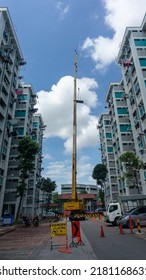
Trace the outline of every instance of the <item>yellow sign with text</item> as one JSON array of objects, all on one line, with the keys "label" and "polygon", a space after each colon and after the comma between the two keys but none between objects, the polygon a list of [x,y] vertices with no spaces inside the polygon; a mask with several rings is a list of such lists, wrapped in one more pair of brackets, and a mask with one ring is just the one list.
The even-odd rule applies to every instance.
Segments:
[{"label": "yellow sign with text", "polygon": [[76,202],[72,201],[74,202],[71,201],[69,202],[65,202],[64,205],[64,210],[79,210],[80,208],[80,202]]},{"label": "yellow sign with text", "polygon": [[51,226],[51,237],[60,236],[66,236],[67,234],[67,224],[65,223],[52,223]]}]

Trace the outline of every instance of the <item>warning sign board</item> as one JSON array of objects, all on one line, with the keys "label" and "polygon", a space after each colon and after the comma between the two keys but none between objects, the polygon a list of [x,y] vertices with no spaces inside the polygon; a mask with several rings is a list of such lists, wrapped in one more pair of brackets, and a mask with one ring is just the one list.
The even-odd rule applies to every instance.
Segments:
[{"label": "warning sign board", "polygon": [[52,223],[51,226],[51,237],[60,236],[66,236],[67,234],[67,224],[65,223]]},{"label": "warning sign board", "polygon": [[64,205],[64,210],[79,210],[80,208],[80,203],[78,202],[71,201],[69,202],[65,202]]},{"label": "warning sign board", "polygon": [[73,221],[75,222],[71,222],[72,228],[72,236],[73,238],[78,237],[80,237],[80,225],[79,221]]}]

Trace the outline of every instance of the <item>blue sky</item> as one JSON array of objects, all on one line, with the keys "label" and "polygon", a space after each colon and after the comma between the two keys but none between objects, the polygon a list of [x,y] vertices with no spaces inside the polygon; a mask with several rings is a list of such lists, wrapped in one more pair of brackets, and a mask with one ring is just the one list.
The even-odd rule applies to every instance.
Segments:
[{"label": "blue sky", "polygon": [[43,148],[43,161],[44,173],[41,175],[49,177],[57,183],[59,193],[61,183],[71,183],[72,143],[73,84],[75,48],[78,52],[77,90],[77,97],[84,100],[84,104],[77,105],[77,129],[78,133],[77,142],[77,183],[95,184],[95,180],[92,179],[92,171],[95,165],[100,162],[100,155],[98,137],[98,132],[96,128],[99,115],[105,110],[105,96],[110,82],[120,81],[121,75],[120,69],[116,62],[118,51],[126,26],[140,26],[146,10],[146,0],[140,0],[51,0],[0,0],[0,7],[8,7],[21,48],[24,57],[27,62],[26,66],[22,70],[23,82],[32,84],[34,92],[38,94],[38,102],[37,106],[42,115],[47,128],[45,132],[45,136]]}]

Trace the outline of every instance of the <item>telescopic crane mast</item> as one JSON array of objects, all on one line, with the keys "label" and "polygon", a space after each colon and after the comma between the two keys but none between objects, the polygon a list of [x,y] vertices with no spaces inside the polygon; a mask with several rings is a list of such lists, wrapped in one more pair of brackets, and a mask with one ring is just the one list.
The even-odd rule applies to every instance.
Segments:
[{"label": "telescopic crane mast", "polygon": [[76,54],[74,64],[74,95],[73,112],[73,145],[72,162],[72,199],[73,201],[77,201],[77,197],[76,182],[76,176],[77,172],[76,163],[77,157],[76,138],[77,131],[76,110],[76,102],[77,104],[76,97],[76,79],[77,69],[78,55],[76,51]]},{"label": "telescopic crane mast", "polygon": [[73,107],[73,143],[72,162],[72,195],[71,199],[73,199],[69,202],[65,202],[64,205],[64,210],[77,210],[83,208],[83,203],[80,202],[77,197],[77,184],[76,180],[77,174],[77,163],[76,165],[77,159],[77,139],[76,141],[77,135],[77,115],[76,104],[79,103],[83,103],[83,101],[81,100],[77,100],[76,97],[76,79],[77,69],[78,55],[76,51],[75,50],[76,56],[75,54],[74,69],[74,88]]}]

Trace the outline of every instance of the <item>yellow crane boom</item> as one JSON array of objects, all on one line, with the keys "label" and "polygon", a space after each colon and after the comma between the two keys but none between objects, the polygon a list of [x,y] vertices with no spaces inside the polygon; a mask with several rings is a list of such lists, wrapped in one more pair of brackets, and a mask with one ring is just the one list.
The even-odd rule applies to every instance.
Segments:
[{"label": "yellow crane boom", "polygon": [[72,162],[72,199],[73,201],[77,201],[77,197],[76,182],[76,176],[77,172],[76,163],[77,154],[76,147],[76,138],[77,130],[76,113],[76,81],[77,65],[77,61],[78,57],[77,56],[77,51],[76,53],[74,65],[74,94],[73,111],[73,145]]},{"label": "yellow crane boom", "polygon": [[74,64],[74,90],[73,109],[73,144],[72,163],[72,201],[64,203],[64,210],[78,210],[83,208],[83,203],[79,202],[77,196],[77,184],[76,180],[77,174],[77,145],[76,141],[77,143],[76,137],[77,139],[77,119],[76,104],[79,103],[83,103],[83,101],[79,100],[76,99],[76,80],[77,70],[78,56],[77,52],[76,52]]}]

